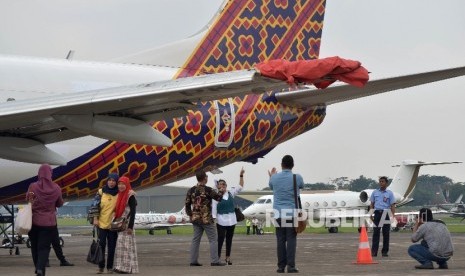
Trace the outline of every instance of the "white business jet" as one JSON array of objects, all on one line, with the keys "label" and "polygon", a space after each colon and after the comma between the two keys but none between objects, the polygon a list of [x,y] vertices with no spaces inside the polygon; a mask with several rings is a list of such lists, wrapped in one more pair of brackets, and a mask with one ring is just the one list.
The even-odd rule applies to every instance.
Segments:
[{"label": "white business jet", "polygon": [[[360,192],[346,191],[333,191],[325,193],[309,194],[300,194],[302,207],[308,213],[308,219],[314,219],[318,220],[325,225],[330,233],[337,233],[342,218],[348,218],[367,217],[368,208],[370,204],[370,199],[373,189],[366,189]],[[404,160],[400,166],[398,171],[388,188],[393,192],[398,206],[406,204],[413,200],[410,196],[414,190],[420,167],[426,165],[453,164],[462,162],[435,162],[429,163],[411,160]],[[261,197],[254,203],[242,212],[247,217],[256,217],[262,221],[273,216],[273,195],[267,195]]]}]

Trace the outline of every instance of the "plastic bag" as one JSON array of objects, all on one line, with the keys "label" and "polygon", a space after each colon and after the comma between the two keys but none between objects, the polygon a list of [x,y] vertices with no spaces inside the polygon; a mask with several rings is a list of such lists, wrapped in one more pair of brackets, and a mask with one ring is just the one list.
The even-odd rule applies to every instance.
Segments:
[{"label": "plastic bag", "polygon": [[18,212],[15,223],[15,229],[16,233],[20,235],[24,235],[28,233],[31,229],[32,225],[32,207],[31,203],[26,204],[28,205],[23,206]]}]

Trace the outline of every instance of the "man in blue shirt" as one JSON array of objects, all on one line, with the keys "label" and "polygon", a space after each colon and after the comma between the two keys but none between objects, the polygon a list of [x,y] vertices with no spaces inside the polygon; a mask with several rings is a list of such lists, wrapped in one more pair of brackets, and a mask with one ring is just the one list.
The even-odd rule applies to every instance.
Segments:
[{"label": "man in blue shirt", "polygon": [[384,176],[379,178],[379,184],[380,188],[373,191],[370,198],[371,204],[369,209],[374,211],[371,218],[374,223],[374,228],[372,240],[372,256],[376,258],[379,246],[380,232],[382,227],[383,239],[383,246],[381,252],[383,257],[388,257],[389,246],[390,232],[391,223],[390,222],[390,217],[389,210],[394,218],[395,211],[395,198],[393,192],[387,189],[388,181],[387,177]]},{"label": "man in blue shirt", "polygon": [[[278,273],[283,273],[287,264],[287,273],[296,273],[300,271],[295,266],[296,242],[296,237],[297,235],[293,226],[293,218],[296,216],[295,213],[296,206],[294,194],[294,185],[292,169],[294,166],[294,161],[291,155],[287,155],[282,158],[281,168],[282,166],[282,171],[278,173],[275,167],[269,173],[270,178],[269,182],[269,186],[273,193],[274,196],[273,205],[275,217],[277,224],[276,229],[278,264]],[[299,189],[303,188],[303,179],[301,175],[296,174],[297,195],[299,195]]]}]

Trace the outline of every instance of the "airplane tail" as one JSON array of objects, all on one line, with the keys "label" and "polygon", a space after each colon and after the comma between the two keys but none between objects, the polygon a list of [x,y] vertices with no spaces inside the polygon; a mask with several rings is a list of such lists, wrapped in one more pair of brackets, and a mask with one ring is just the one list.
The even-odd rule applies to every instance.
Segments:
[{"label": "airplane tail", "polygon": [[463,194],[459,194],[461,195],[456,199],[457,200],[453,203],[458,204],[462,203]]},{"label": "airplane tail", "polygon": [[178,210],[177,214],[182,215],[184,215],[182,216],[186,215],[185,207],[183,207],[179,212]]},{"label": "airplane tail", "polygon": [[411,201],[410,196],[414,190],[419,172],[421,166],[430,165],[451,164],[460,163],[462,162],[432,162],[428,163],[419,161],[409,160],[404,160],[401,165],[394,166],[396,167],[399,166],[400,168],[393,179],[389,187],[389,188],[399,200],[397,206],[403,205]]},{"label": "airplane tail", "polygon": [[126,62],[167,66],[180,68],[176,76],[182,77],[252,68],[257,63],[273,59],[297,60],[318,58],[325,10],[325,0],[268,1],[244,0],[225,0],[216,15],[204,29],[191,37],[150,50],[117,60],[121,62]]}]

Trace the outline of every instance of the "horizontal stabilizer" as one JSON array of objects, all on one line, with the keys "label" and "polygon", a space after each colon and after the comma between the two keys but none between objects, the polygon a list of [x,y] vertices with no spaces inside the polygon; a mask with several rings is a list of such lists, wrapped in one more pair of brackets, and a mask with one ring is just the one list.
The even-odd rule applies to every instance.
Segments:
[{"label": "horizontal stabilizer", "polygon": [[401,205],[406,204],[410,200],[410,196],[415,188],[417,178],[421,167],[427,165],[455,164],[463,163],[459,161],[433,162],[425,162],[413,160],[405,160],[400,164],[392,167],[400,167],[389,186],[389,188],[394,194],[398,200]]},{"label": "horizontal stabilizer", "polygon": [[[455,164],[464,163],[461,161],[455,161],[437,162],[426,162],[411,160],[404,160],[402,165],[403,165],[410,166],[408,165],[415,166],[434,165],[451,164]],[[401,165],[395,165],[391,167],[400,167]]]},{"label": "horizontal stabilizer", "polygon": [[362,88],[346,85],[335,86],[324,89],[304,88],[293,91],[289,91],[276,93],[276,97],[279,102],[291,106],[306,107],[318,105],[328,105],[382,93],[411,87],[434,82],[457,77],[465,75],[465,67],[454,68],[424,73],[415,74],[376,80],[371,80]]}]

